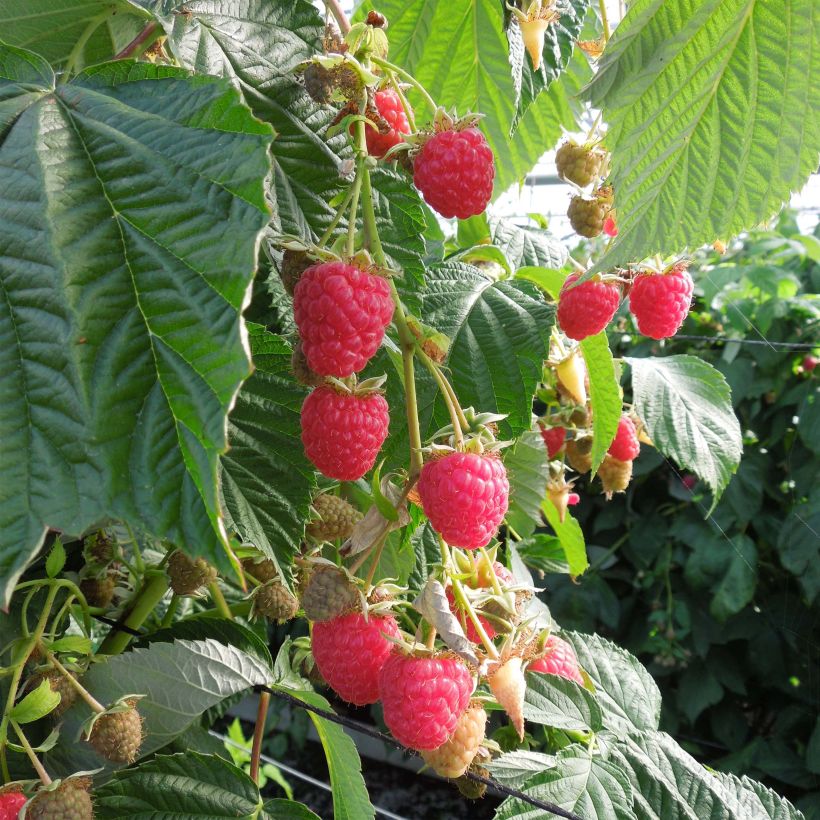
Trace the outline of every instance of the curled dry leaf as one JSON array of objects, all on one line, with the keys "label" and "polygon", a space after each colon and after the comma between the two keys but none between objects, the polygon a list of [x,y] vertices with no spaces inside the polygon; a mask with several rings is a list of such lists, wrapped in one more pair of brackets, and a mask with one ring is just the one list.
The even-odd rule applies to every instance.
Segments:
[{"label": "curled dry leaf", "polygon": [[466,637],[458,619],[451,611],[443,585],[431,575],[413,604],[414,608],[436,629],[440,637],[449,648],[471,666],[478,666],[479,662],[472,644]]},{"label": "curled dry leaf", "polygon": [[349,538],[345,541],[340,550],[341,555],[346,558],[356,555],[371,547],[378,539],[392,531],[404,527],[410,523],[410,519],[407,509],[406,499],[402,498],[402,491],[390,482],[389,478],[385,477],[380,483],[381,492],[396,508],[398,515],[396,521],[388,521],[375,504],[367,511],[362,519],[355,525]]}]

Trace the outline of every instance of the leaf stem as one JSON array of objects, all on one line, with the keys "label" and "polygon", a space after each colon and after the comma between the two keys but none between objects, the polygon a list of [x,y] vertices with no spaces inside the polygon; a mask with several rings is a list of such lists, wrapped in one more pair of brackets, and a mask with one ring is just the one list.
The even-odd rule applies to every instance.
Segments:
[{"label": "leaf stem", "polygon": [[[347,209],[353,196],[354,190],[352,184],[348,189],[332,220],[318,242],[319,249],[325,245]],[[357,175],[359,172],[359,167],[357,164]]]},{"label": "leaf stem", "polygon": [[423,98],[425,102],[434,115],[438,110],[438,106],[425,88],[411,74],[386,60],[372,56],[372,61],[381,68],[394,73],[407,82],[416,89]]},{"label": "leaf stem", "polygon": [[259,772],[262,744],[264,732],[270,701],[270,693],[263,691],[259,693],[259,699],[251,753],[250,770],[250,776],[255,784],[259,785]]},{"label": "leaf stem", "polygon": [[106,11],[91,19],[86,26],[75,43],[70,52],[60,79],[61,84],[67,82],[74,72],[77,63],[84,49],[90,38],[97,29],[112,13],[108,8]]},{"label": "leaf stem", "polygon": [[462,430],[468,426],[462,410],[457,400],[454,401],[454,395],[448,381],[443,375],[436,363],[431,360],[424,352],[420,350],[419,355],[422,362],[431,374],[436,382],[449,413],[454,432],[454,440],[456,449],[461,450],[464,444],[463,434]]},{"label": "leaf stem", "polygon": [[35,753],[22,730],[16,721],[12,721],[11,724],[32,765],[44,786],[48,786],[53,782]]},{"label": "leaf stem", "polygon": [[230,620],[234,620],[234,616],[219,586],[218,581],[214,581],[209,585],[208,589],[217,610],[223,618]]},{"label": "leaf stem", "polygon": [[413,111],[395,75],[392,71],[388,71],[390,81],[401,103],[412,133],[416,133],[416,125]]},{"label": "leaf stem", "polygon": [[453,587],[454,597],[458,607],[466,613],[473,625],[476,632],[489,657],[494,660],[499,659],[499,654],[496,648],[487,634],[477,614],[474,610],[464,591],[460,580],[451,577],[451,582]]},{"label": "leaf stem", "polygon": [[351,25],[345,13],[337,0],[324,0],[325,8],[331,13],[338,23],[342,35],[346,35],[351,29]]},{"label": "leaf stem", "polygon": [[105,711],[105,707],[97,701],[61,663],[52,652],[46,649],[45,655],[51,665],[61,674],[77,693],[94,712],[99,714]]},{"label": "leaf stem", "polygon": [[609,41],[611,34],[605,0],[599,0],[599,7],[603,28],[603,35],[605,44]]},{"label": "leaf stem", "polygon": [[126,59],[132,57],[138,56],[143,53],[157,33],[160,28],[158,22],[152,21],[147,24],[138,35],[119,52],[112,58],[115,60]]},{"label": "leaf stem", "polygon": [[160,628],[167,628],[171,626],[175,615],[179,608],[182,599],[179,595],[173,594],[161,623]]}]

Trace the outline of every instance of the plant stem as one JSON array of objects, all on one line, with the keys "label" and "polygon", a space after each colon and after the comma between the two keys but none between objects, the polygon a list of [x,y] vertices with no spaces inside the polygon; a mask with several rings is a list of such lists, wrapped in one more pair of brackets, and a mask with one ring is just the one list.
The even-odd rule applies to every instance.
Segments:
[{"label": "plant stem", "polygon": [[11,724],[31,763],[42,783],[46,786],[50,785],[52,781],[42,764],[35,753],[21,729],[15,720]]},{"label": "plant stem", "polygon": [[391,84],[393,87],[401,103],[409,124],[411,133],[416,132],[416,127],[414,114],[398,81],[394,73],[388,71]]},{"label": "plant stem", "polygon": [[135,38],[113,57],[114,60],[124,59],[141,55],[148,46],[160,28],[159,24],[155,22],[149,22]]},{"label": "plant stem", "polygon": [[609,41],[611,34],[605,0],[599,0],[599,7],[603,28],[603,35],[605,44]]},{"label": "plant stem", "polygon": [[75,43],[70,52],[60,79],[61,84],[65,82],[70,78],[74,71],[77,63],[89,39],[101,24],[111,15],[111,11],[106,8],[106,11],[95,17],[90,20]]},{"label": "plant stem", "polygon": [[381,68],[387,70],[396,74],[415,88],[423,98],[425,102],[434,114],[438,111],[438,107],[432,97],[427,91],[411,74],[386,60],[375,57],[371,57],[372,61]]},{"label": "plant stem", "polygon": [[[332,220],[318,242],[318,247],[321,248],[326,244],[335,228],[336,228],[344,213],[348,207],[353,196],[354,189],[352,184],[348,189]],[[360,170],[357,164],[357,173]]]},{"label": "plant stem", "polygon": [[181,597],[173,593],[173,595],[161,623],[161,628],[169,628],[173,622],[173,619],[178,609],[181,602]]},{"label": "plant stem", "polygon": [[447,380],[441,373],[437,365],[421,351],[419,354],[422,362],[431,374],[436,382],[449,413],[454,433],[454,437],[456,449],[462,449],[464,444],[462,430],[462,422],[466,426],[466,418],[462,421],[463,413],[458,405],[458,402],[454,402]]},{"label": "plant stem", "polygon": [[380,561],[381,557],[389,532],[381,538],[373,557],[373,562],[366,578],[366,589],[370,590],[376,569]]},{"label": "plant stem", "polygon": [[347,256],[353,256],[355,249],[355,239],[359,198],[364,174],[368,172],[363,167],[363,163],[360,159],[357,163],[357,169],[355,178],[352,187],[350,211],[348,219],[348,232],[346,250]]},{"label": "plant stem", "polygon": [[61,663],[51,651],[45,650],[45,655],[48,660],[66,680],[91,709],[98,714],[105,711],[105,707],[97,701]]},{"label": "plant stem", "polygon": [[261,751],[265,725],[270,701],[270,693],[264,691],[259,694],[259,701],[253,739],[250,766],[250,776],[254,783],[259,784],[259,774]]},{"label": "plant stem", "polygon": [[485,547],[481,547],[480,552],[486,563],[489,569],[491,584],[494,594],[499,595],[502,591],[497,577],[494,570],[493,563],[490,559]]},{"label": "plant stem", "polygon": [[499,657],[499,654],[496,648],[488,636],[478,616],[475,612],[464,591],[461,582],[455,578],[451,578],[455,600],[457,604],[467,615],[471,621],[477,634],[489,657],[496,661]]},{"label": "plant stem", "polygon": [[339,4],[337,0],[323,0],[327,9],[333,16],[336,20],[342,34],[345,35],[350,31],[351,25],[345,13]]},{"label": "plant stem", "polygon": [[209,592],[218,612],[220,613],[222,617],[228,620],[234,620],[234,616],[217,581],[213,581],[209,586]]},{"label": "plant stem", "polygon": [[[139,629],[166,593],[168,588],[168,579],[164,572],[152,572],[147,574],[139,591],[135,596],[127,615],[121,624],[133,630]],[[126,631],[113,628],[98,649],[97,654],[103,654],[112,655],[121,653],[127,648],[133,636]]]}]

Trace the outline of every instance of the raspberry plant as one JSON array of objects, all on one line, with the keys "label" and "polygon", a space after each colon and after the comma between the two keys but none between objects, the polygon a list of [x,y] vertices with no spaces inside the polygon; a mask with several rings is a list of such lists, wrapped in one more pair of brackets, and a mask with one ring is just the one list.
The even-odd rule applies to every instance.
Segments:
[{"label": "raspberry plant", "polygon": [[[717,501],[739,465],[742,438],[723,375],[696,356],[614,358],[604,331],[627,296],[639,330],[660,339],[678,330],[693,296],[684,253],[731,237],[773,214],[818,164],[809,0],[680,3],[638,0],[612,36],[603,3],[599,20],[584,0],[476,3],[460,16],[449,3],[389,0],[335,30],[309,2],[119,0],[31,12],[27,0],[13,0],[3,12],[0,237],[0,298],[3,488],[0,498],[0,601],[9,613],[1,622],[0,808],[34,817],[120,817],[137,806],[197,816],[205,792],[212,817],[311,817],[305,805],[260,795],[259,758],[270,697],[280,694],[315,709],[332,708],[314,686],[359,706],[379,701],[392,736],[468,793],[465,777],[491,775],[519,790],[497,808],[501,820],[532,816],[528,796],[588,818],[799,817],[793,806],[757,782],[707,770],[659,729],[660,691],[634,657],[593,635],[560,634],[526,565],[583,579],[588,563],[582,530],[572,515],[578,473],[590,473],[608,497],[626,490],[643,443],[698,475]],[[488,203],[528,171],[563,129],[584,133],[559,151],[559,172],[579,188],[568,209],[579,234],[606,237],[582,265],[543,228],[524,228],[485,213]],[[335,816],[374,817],[351,739],[319,713],[311,713],[330,763]],[[261,689],[249,774],[213,752],[202,729],[254,686]],[[272,660],[267,625],[283,620],[295,626]],[[532,726],[543,727],[548,749],[521,754]],[[549,555],[527,547],[545,526],[556,536]],[[628,366],[632,401],[624,405],[620,383]]]}]

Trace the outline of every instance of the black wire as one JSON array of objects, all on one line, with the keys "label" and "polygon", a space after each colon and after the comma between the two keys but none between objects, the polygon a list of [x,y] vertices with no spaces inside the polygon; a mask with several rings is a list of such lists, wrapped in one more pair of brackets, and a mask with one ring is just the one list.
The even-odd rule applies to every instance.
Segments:
[{"label": "black wire", "polygon": [[[391,736],[377,730],[319,707],[315,707],[282,690],[262,685],[254,686],[255,692],[265,692],[288,702],[292,705],[313,713],[326,720],[354,730],[406,752],[413,752]],[[508,787],[493,779],[469,771],[464,774],[468,779],[485,785],[506,796],[513,797],[565,820],[584,820],[580,816],[567,811],[556,805],[530,796],[519,790]],[[94,614],[92,617],[111,626],[113,631],[122,631],[137,637],[144,637],[144,633],[101,615]]]},{"label": "black wire", "polygon": [[813,350],[819,344],[805,343],[779,342],[775,341],[748,339],[738,339],[729,337],[676,334],[668,340],[671,341],[682,340],[713,344],[728,343],[733,343],[741,345],[748,345],[765,346],[775,348],[780,348],[782,352],[797,351],[808,351]]}]

